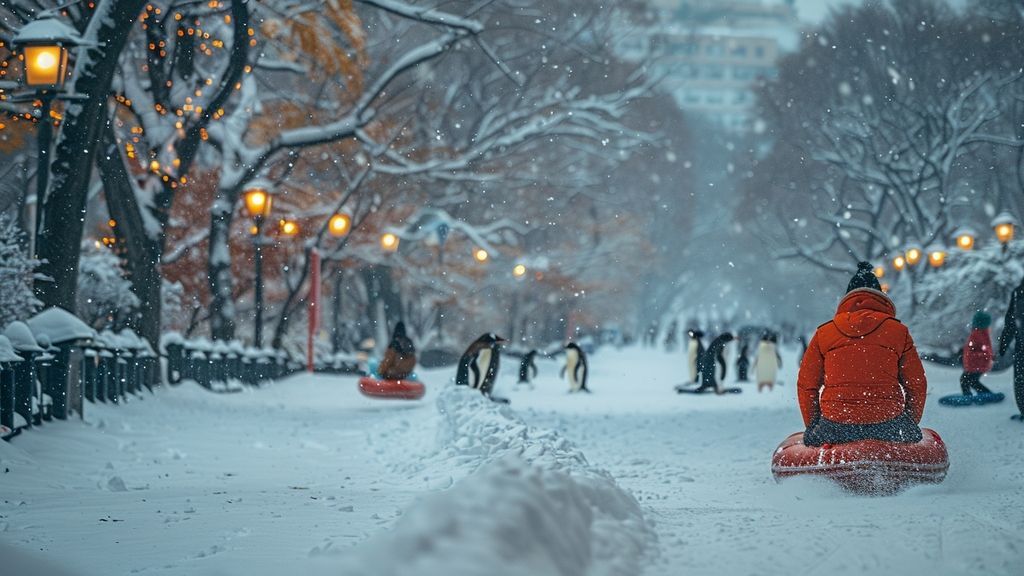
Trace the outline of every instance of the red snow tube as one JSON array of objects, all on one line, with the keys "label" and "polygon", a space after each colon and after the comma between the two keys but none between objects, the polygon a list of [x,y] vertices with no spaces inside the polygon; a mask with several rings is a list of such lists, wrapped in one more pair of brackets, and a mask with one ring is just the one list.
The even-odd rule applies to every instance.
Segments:
[{"label": "red snow tube", "polygon": [[803,433],[794,433],[779,445],[772,458],[772,473],[777,481],[796,476],[822,476],[831,479],[850,492],[872,494],[893,494],[915,484],[939,483],[944,480],[949,466],[947,450],[942,440],[934,430],[923,428],[923,440],[915,444],[907,444],[870,440],[811,448],[803,444]]},{"label": "red snow tube", "polygon": [[358,382],[360,392],[368,397],[391,399],[418,400],[425,395],[425,387],[423,383],[413,380],[383,380],[366,376],[360,378]]}]

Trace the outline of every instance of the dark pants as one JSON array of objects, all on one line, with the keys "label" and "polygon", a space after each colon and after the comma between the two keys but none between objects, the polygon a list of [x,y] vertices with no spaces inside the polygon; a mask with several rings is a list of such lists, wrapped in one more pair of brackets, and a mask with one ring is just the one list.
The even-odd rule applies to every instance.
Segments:
[{"label": "dark pants", "polygon": [[972,390],[979,393],[990,394],[993,392],[981,383],[980,380],[982,373],[974,372],[963,372],[960,378],[960,383],[963,395],[972,395]]},{"label": "dark pants", "polygon": [[804,435],[804,445],[809,446],[820,446],[824,444],[840,444],[869,439],[901,443],[916,443],[921,441],[923,437],[920,428],[908,414],[905,413],[889,421],[871,424],[846,424],[832,421],[820,416],[809,425]]}]

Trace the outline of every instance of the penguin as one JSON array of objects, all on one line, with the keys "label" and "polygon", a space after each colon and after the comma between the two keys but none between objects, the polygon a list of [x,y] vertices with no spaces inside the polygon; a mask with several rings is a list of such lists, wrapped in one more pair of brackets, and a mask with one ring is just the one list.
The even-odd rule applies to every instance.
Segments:
[{"label": "penguin", "polygon": [[461,357],[458,365],[455,384],[467,386],[480,390],[485,396],[495,401],[507,403],[508,399],[495,398],[491,396],[499,368],[500,357],[499,346],[507,340],[492,333],[488,333],[481,336],[468,347]]},{"label": "penguin", "polygon": [[535,358],[537,354],[537,350],[531,350],[522,357],[519,368],[518,384],[531,384],[532,387],[531,379],[537,377],[538,371],[537,367],[535,363]]},{"label": "penguin", "polygon": [[694,383],[698,382],[699,376],[699,359],[703,356],[705,349],[701,339],[705,335],[701,330],[692,329],[688,331],[689,340],[688,347],[688,359],[691,379]]},{"label": "penguin", "polygon": [[587,386],[588,368],[586,356],[582,349],[575,343],[571,342],[565,346],[566,358],[566,364],[562,369],[561,373],[568,376],[570,386],[569,393],[582,391],[591,392]]},{"label": "penguin", "polygon": [[734,336],[730,333],[726,332],[715,338],[701,357],[700,362],[700,370],[701,383],[697,390],[698,392],[702,392],[709,388],[714,388],[716,392],[721,393],[721,389],[716,378],[716,364],[722,357],[722,349],[724,349],[725,345],[734,340]]},{"label": "penguin", "polygon": [[739,351],[736,362],[737,374],[737,382],[748,382],[748,370],[750,366],[749,351],[749,347],[748,342],[744,341]]},{"label": "penguin", "polygon": [[401,380],[408,379],[414,370],[416,363],[416,353],[414,344],[407,335],[403,322],[397,322],[391,340],[377,369],[378,375],[384,380]]}]

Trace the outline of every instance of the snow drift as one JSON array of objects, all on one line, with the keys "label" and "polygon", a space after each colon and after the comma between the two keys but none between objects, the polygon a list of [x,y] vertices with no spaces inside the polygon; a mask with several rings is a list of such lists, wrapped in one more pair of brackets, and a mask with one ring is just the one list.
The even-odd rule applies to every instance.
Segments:
[{"label": "snow drift", "polygon": [[654,538],[635,499],[617,485],[610,475],[589,465],[581,451],[555,432],[527,426],[511,409],[486,400],[477,391],[452,387],[442,391],[437,401],[440,417],[437,448],[422,459],[423,469],[443,473],[466,474],[448,490],[430,495],[411,507],[390,530],[371,539],[351,557],[344,573],[384,575],[397,574],[444,574],[448,576],[479,574],[483,565],[494,575],[631,575],[640,572],[642,557]]}]

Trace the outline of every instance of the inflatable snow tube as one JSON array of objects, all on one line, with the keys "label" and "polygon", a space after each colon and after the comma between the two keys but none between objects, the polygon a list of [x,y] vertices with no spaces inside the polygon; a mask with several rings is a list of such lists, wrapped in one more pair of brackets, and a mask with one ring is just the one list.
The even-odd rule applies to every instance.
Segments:
[{"label": "inflatable snow tube", "polygon": [[876,440],[868,440],[818,447],[810,447],[803,444],[803,433],[794,433],[781,443],[775,451],[772,460],[772,473],[777,482],[796,476],[819,476],[828,478],[848,491],[864,494],[892,494],[916,484],[937,484],[944,480],[949,466],[947,449],[938,434],[930,429],[922,428],[923,440],[914,444],[895,443]]},{"label": "inflatable snow tube", "polygon": [[415,380],[384,380],[366,376],[360,378],[358,382],[359,389],[362,394],[369,397],[389,399],[418,400],[425,395],[425,384]]}]

